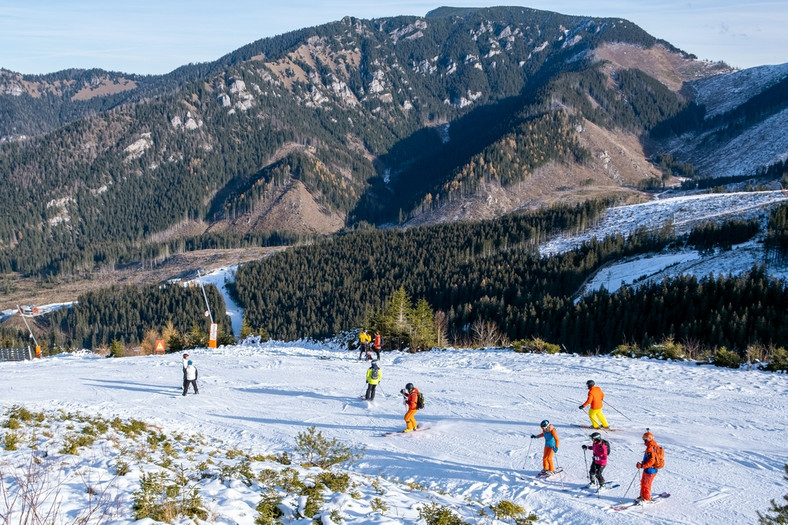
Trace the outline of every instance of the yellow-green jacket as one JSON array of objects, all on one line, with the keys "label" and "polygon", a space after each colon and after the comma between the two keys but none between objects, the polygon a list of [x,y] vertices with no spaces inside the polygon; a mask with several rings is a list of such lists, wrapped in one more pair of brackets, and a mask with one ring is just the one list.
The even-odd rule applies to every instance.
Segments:
[{"label": "yellow-green jacket", "polygon": [[366,382],[369,384],[373,385],[377,385],[380,381],[382,377],[382,372],[379,368],[377,378],[373,379],[372,376],[373,369],[369,368],[367,371],[366,378]]}]

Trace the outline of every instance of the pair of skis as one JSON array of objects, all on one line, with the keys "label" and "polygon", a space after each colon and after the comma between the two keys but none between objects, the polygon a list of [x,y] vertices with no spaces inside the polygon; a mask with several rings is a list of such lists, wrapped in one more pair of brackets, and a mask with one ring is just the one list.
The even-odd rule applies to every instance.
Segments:
[{"label": "pair of skis", "polygon": [[402,434],[406,435],[424,431],[427,428],[419,426],[416,430],[408,431],[403,430],[399,431],[386,432],[381,435],[382,437],[386,437],[396,435],[402,435]]},{"label": "pair of skis", "polygon": [[666,492],[657,494],[653,494],[651,501],[635,501],[631,503],[620,505],[616,505],[609,508],[614,511],[624,511],[629,509],[645,507],[656,503],[671,496]]}]

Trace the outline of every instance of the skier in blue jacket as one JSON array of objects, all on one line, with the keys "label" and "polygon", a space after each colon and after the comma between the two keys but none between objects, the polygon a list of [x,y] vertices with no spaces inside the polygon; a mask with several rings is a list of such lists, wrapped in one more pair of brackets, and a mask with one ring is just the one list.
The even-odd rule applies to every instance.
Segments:
[{"label": "skier in blue jacket", "polygon": [[559,441],[556,429],[553,426],[548,420],[543,420],[540,425],[542,432],[538,435],[531,435],[531,439],[544,437],[545,441],[543,456],[543,470],[539,473],[543,475],[555,473],[554,454],[558,451]]}]

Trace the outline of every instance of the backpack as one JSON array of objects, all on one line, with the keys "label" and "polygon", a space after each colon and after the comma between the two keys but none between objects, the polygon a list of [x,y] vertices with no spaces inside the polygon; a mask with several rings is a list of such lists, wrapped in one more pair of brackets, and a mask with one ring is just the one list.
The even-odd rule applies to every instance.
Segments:
[{"label": "backpack", "polygon": [[657,444],[652,445],[652,458],[654,459],[654,463],[653,468],[660,469],[664,467],[664,448]]},{"label": "backpack", "polygon": [[379,369],[377,368],[373,368],[371,374],[371,379],[378,379],[379,375]]},{"label": "backpack", "polygon": [[417,395],[417,399],[416,408],[419,409],[423,409],[425,404],[423,394],[419,391]]},{"label": "backpack", "polygon": [[609,442],[606,440],[602,439],[600,443],[604,444],[607,450],[607,452],[608,456],[609,456],[611,452],[611,448]]}]

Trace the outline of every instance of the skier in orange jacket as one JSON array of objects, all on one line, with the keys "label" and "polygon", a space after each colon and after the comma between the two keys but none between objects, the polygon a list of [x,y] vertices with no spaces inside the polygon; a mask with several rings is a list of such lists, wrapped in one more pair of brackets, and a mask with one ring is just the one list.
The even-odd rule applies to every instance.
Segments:
[{"label": "skier in orange jacket", "polygon": [[636,464],[638,469],[643,469],[641,480],[641,488],[640,495],[635,501],[635,503],[641,503],[645,501],[651,501],[651,488],[655,477],[664,463],[660,463],[662,455],[658,454],[657,449],[662,450],[656,442],[652,433],[648,431],[642,435],[645,446],[645,453],[642,461]]},{"label": "skier in orange jacket", "polygon": [[412,383],[408,383],[405,388],[400,391],[405,398],[405,404],[407,405],[408,409],[404,417],[407,427],[403,432],[409,432],[417,430],[418,426],[414,416],[418,410],[417,406],[418,402],[418,396],[419,392]]},{"label": "skier in orange jacket", "polygon": [[588,414],[593,428],[600,428],[600,426],[605,429],[609,428],[607,420],[602,412],[604,395],[600,387],[596,386],[592,379],[586,382],[588,389],[588,396],[586,402],[579,406],[582,411],[586,406],[591,405]]},{"label": "skier in orange jacket", "polygon": [[381,354],[381,337],[380,333],[376,333],[374,337],[374,350],[376,354],[378,360],[380,360]]}]

